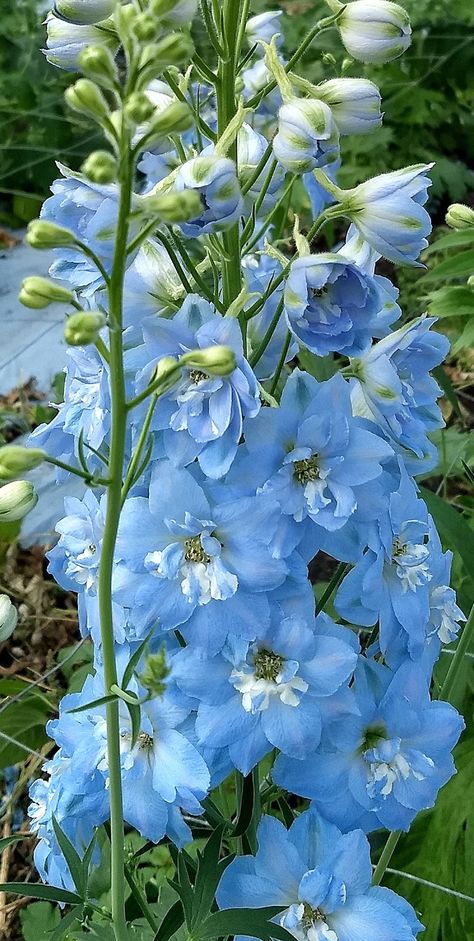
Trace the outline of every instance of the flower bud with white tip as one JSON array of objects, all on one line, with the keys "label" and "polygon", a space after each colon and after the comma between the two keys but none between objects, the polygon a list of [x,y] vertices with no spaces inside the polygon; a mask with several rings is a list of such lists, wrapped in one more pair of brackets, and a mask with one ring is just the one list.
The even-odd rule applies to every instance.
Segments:
[{"label": "flower bud with white tip", "polygon": [[227,346],[217,344],[206,348],[192,350],[181,357],[180,362],[193,370],[202,371],[206,374],[225,377],[231,374],[236,368],[236,360],[235,353]]},{"label": "flower bud with white tip", "polygon": [[18,619],[18,612],[8,596],[4,594],[0,594],[0,643],[6,641],[13,633],[16,627]]},{"label": "flower bud with white tip", "polygon": [[177,359],[171,356],[165,356],[160,359],[157,364],[152,377],[152,383],[154,390],[158,395],[162,395],[169,391],[176,383],[181,373],[181,366]]},{"label": "flower bud with white tip", "polygon": [[87,25],[96,24],[106,19],[111,16],[116,5],[117,0],[56,0],[55,7],[55,11],[65,20],[78,25]]},{"label": "flower bud with white tip", "polygon": [[336,0],[327,0],[334,11],[343,10],[336,23],[345,49],[355,59],[365,63],[384,64],[402,55],[411,43],[411,31],[409,15],[402,7],[390,0],[352,0],[344,6]]},{"label": "flower bud with white tip", "polygon": [[96,341],[100,330],[106,325],[106,316],[100,311],[79,311],[67,318],[64,331],[64,338],[67,344],[73,346],[82,346],[90,344]]},{"label": "flower bud with white tip", "polygon": [[15,522],[21,520],[33,509],[37,502],[38,498],[32,483],[25,480],[14,480],[0,487],[0,522],[3,523]]},{"label": "flower bud with white tip", "polygon": [[456,203],[449,206],[445,218],[447,225],[455,229],[468,229],[474,227],[474,209],[466,205]]},{"label": "flower bud with white tip", "polygon": [[67,103],[73,110],[91,117],[100,123],[109,117],[110,109],[108,104],[101,91],[97,85],[89,79],[81,78],[74,84],[68,87],[65,92],[65,98]]},{"label": "flower bud with white tip", "polygon": [[38,276],[32,276],[24,279],[19,294],[19,300],[25,306],[31,309],[42,309],[47,307],[52,303],[71,303],[74,299],[73,294],[66,288],[44,277]]},{"label": "flower bud with white tip", "polygon": [[117,177],[118,167],[117,162],[113,155],[106,151],[100,150],[93,152],[89,155],[81,166],[81,170],[91,182],[104,185],[109,184],[115,181]]},{"label": "flower bud with white tip", "polygon": [[45,451],[41,449],[28,448],[17,445],[5,445],[0,450],[0,480],[12,480],[20,474],[24,473],[33,469],[43,463],[47,456]]},{"label": "flower bud with white tip", "polygon": [[295,98],[281,106],[278,115],[278,131],[273,140],[273,150],[276,157],[284,167],[294,173],[301,174],[309,172],[316,168],[326,167],[338,159],[339,153],[339,134],[329,106],[319,99]]},{"label": "flower bud with white tip", "polygon": [[381,96],[379,90],[375,84],[367,79],[357,78],[339,78],[326,81],[315,87],[315,92],[319,98],[329,106],[339,131],[341,135],[367,133],[380,126],[382,119],[380,107],[381,103]]},{"label": "flower bud with white tip", "polygon": [[39,219],[31,221],[28,225],[25,241],[32,247],[40,250],[60,247],[73,246],[76,242],[76,237],[72,231],[66,228],[45,220]]},{"label": "flower bud with white tip", "polygon": [[114,57],[110,49],[105,46],[94,44],[82,50],[78,58],[78,63],[84,75],[88,78],[96,82],[103,87],[110,88],[114,88],[118,82],[118,72]]}]

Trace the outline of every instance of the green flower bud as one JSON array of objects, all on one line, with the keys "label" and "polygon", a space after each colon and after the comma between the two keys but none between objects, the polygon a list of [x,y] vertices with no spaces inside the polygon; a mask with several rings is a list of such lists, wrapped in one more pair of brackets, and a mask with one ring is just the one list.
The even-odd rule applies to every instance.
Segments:
[{"label": "green flower bud", "polygon": [[188,34],[173,32],[164,37],[160,42],[148,44],[142,51],[140,58],[140,79],[142,87],[147,85],[149,81],[157,76],[166,68],[172,65],[179,65],[191,58],[194,48],[192,41]]},{"label": "green flower bud", "polygon": [[70,303],[73,299],[73,294],[66,288],[44,277],[36,276],[32,276],[24,279],[20,290],[19,297],[20,302],[25,306],[32,309],[40,309],[45,308],[52,303]]},{"label": "green flower bud", "polygon": [[133,32],[138,39],[143,42],[149,42],[154,40],[157,35],[159,29],[159,25],[155,17],[147,13],[140,13],[134,20],[132,26]]},{"label": "green flower bud", "polygon": [[127,100],[124,107],[125,114],[128,120],[138,125],[148,121],[155,113],[155,106],[144,92],[134,92]]},{"label": "green flower bud", "polygon": [[114,58],[111,52],[107,47],[100,45],[92,45],[82,50],[78,57],[78,62],[81,69],[85,76],[97,82],[104,87],[113,88],[118,81],[118,73]]},{"label": "green flower bud", "polygon": [[113,155],[107,151],[99,150],[91,153],[82,164],[81,169],[88,179],[95,183],[103,185],[111,183],[117,178],[117,162]]},{"label": "green flower bud", "polygon": [[38,498],[33,486],[30,481],[22,480],[15,480],[0,487],[0,522],[12,522],[21,520],[33,509],[37,502]]},{"label": "green flower bud", "polygon": [[153,375],[152,380],[157,392],[163,394],[173,387],[180,375],[180,366],[177,360],[171,356],[166,356],[161,358],[158,362]]},{"label": "green flower bud", "polygon": [[185,190],[180,192],[172,192],[160,195],[152,195],[149,197],[145,197],[142,204],[147,214],[156,215],[164,222],[170,224],[184,222],[188,220],[196,218],[202,212],[202,204],[197,190]]},{"label": "green flower bud", "polygon": [[167,24],[177,26],[186,24],[189,25],[195,16],[197,7],[197,0],[151,0],[149,7],[150,13],[160,19],[165,20]]},{"label": "green flower bud", "polygon": [[192,116],[187,103],[175,101],[158,114],[149,129],[149,133],[157,137],[161,137],[171,133],[181,134],[190,128],[193,122]]},{"label": "green flower bud", "polygon": [[85,78],[78,80],[75,84],[67,88],[65,92],[65,98],[67,103],[73,110],[91,117],[101,122],[108,117],[110,109],[105,98],[97,85],[89,79]]},{"label": "green flower bud", "polygon": [[64,19],[78,25],[90,25],[96,24],[108,18],[113,12],[117,0],[56,0],[55,7],[55,11]]},{"label": "green flower bud", "polygon": [[76,243],[76,237],[73,232],[66,228],[45,220],[38,219],[31,221],[28,225],[25,241],[32,247],[38,249],[49,249],[59,247],[69,246]]},{"label": "green flower bud", "polygon": [[[12,480],[18,475],[33,469],[41,464],[47,456],[45,451],[41,449],[28,448],[16,445],[5,445],[0,450],[0,480]],[[0,493],[4,493],[3,487]]]},{"label": "green flower bud", "polygon": [[456,204],[449,205],[446,217],[446,223],[451,227],[455,229],[468,229],[474,227],[474,209],[463,204]]},{"label": "green flower bud", "polygon": [[467,285],[469,288],[474,289],[474,275],[471,275],[467,280]]},{"label": "green flower bud", "polygon": [[0,594],[0,642],[3,642],[9,638],[13,633],[16,627],[18,619],[18,612],[8,596],[4,594]]},{"label": "green flower bud", "polygon": [[166,681],[170,673],[170,670],[166,663],[166,655],[164,647],[157,653],[147,655],[143,673],[138,677],[142,685],[153,697],[163,695],[166,689]]},{"label": "green flower bud", "polygon": [[106,325],[106,316],[100,311],[79,311],[68,318],[65,325],[64,336],[66,343],[72,346],[81,346],[91,344],[97,339],[99,331]]},{"label": "green flower bud", "polygon": [[183,355],[180,360],[181,364],[189,368],[204,372],[211,375],[226,376],[233,372],[236,367],[236,360],[234,352],[227,346],[217,344],[204,349],[197,349]]}]

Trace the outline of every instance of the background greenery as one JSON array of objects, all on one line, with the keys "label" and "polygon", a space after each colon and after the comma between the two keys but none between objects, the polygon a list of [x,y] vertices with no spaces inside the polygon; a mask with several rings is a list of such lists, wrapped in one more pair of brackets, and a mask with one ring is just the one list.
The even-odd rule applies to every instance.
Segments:
[{"label": "background greenery", "polygon": [[[474,528],[472,406],[474,399],[474,290],[467,281],[474,272],[474,236],[468,232],[451,233],[443,223],[448,203],[462,200],[474,206],[474,3],[469,0],[404,0],[414,27],[413,46],[401,60],[379,68],[346,63],[346,75],[366,75],[382,88],[385,126],[368,138],[349,138],[345,144],[341,182],[346,186],[371,175],[411,163],[435,161],[429,208],[434,220],[433,238],[424,258],[426,269],[394,269],[386,263],[381,270],[397,282],[406,319],[426,311],[440,318],[440,328],[449,335],[453,346],[447,364],[436,375],[445,392],[442,405],[447,427],[436,436],[440,457],[438,468],[420,484],[446,547],[454,552],[453,581],[466,616],[474,600]],[[61,593],[45,575],[42,553],[23,553],[15,543],[16,531],[0,532],[0,591],[8,591],[20,605],[20,625],[13,642],[0,650],[0,774],[4,776],[5,794],[0,809],[0,838],[26,824],[22,817],[28,780],[35,775],[49,747],[43,726],[66,689],[78,689],[90,667],[90,645],[78,642],[73,599]],[[39,51],[44,42],[43,15],[34,0],[0,0],[0,224],[18,225],[35,215],[56,173],[56,158],[75,168],[95,143],[89,126],[65,110],[62,92],[70,77],[48,65]],[[461,896],[474,896],[474,799],[473,654],[470,650],[452,699],[465,715],[467,729],[456,755],[458,774],[441,793],[436,809],[420,816],[408,836],[403,836],[391,867],[405,875],[391,874],[387,883],[412,901],[426,926],[425,941],[474,940],[474,905]],[[42,941],[53,933],[60,916],[47,900],[16,908],[14,923],[7,902],[5,922],[0,911],[0,930],[8,922],[9,938]],[[9,441],[45,416],[45,403],[28,388],[15,391],[0,404],[0,440]],[[303,58],[303,71],[313,82],[339,74],[344,55],[336,35],[327,34]],[[322,1],[288,0],[283,4],[286,53],[295,48],[322,9]],[[135,874],[141,883],[153,881],[155,898],[174,865],[165,849],[133,856],[139,846],[130,846]],[[31,843],[0,844],[0,880],[31,877]],[[293,207],[305,218],[308,208],[302,188],[293,190]],[[434,680],[439,683],[449,663],[450,653],[443,655]],[[266,0],[257,0],[253,13],[276,6]],[[196,42],[202,46],[205,38],[197,23]],[[373,836],[375,855],[385,837]],[[308,361],[305,368],[320,370],[322,364]],[[448,893],[427,883],[446,887]]]}]

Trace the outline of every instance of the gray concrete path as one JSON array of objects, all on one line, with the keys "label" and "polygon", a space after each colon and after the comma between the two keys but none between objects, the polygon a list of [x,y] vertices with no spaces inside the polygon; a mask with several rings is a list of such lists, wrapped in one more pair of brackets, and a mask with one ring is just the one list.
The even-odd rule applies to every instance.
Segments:
[{"label": "gray concrete path", "polygon": [[[47,275],[53,256],[52,252],[38,251],[23,243],[9,249],[0,249],[0,394],[8,393],[14,387],[34,376],[37,380],[38,388],[47,392],[55,375],[63,369],[65,362],[65,344],[63,340],[64,310],[61,305],[52,305],[42,310],[29,310],[18,301],[18,295],[23,278],[29,275]],[[24,233],[15,234],[19,239]]]}]

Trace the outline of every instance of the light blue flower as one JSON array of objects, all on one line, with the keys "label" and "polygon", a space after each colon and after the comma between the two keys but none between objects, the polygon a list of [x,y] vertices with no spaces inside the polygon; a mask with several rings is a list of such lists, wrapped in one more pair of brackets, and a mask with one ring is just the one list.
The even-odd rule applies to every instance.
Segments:
[{"label": "light blue flower", "polygon": [[[227,472],[234,458],[242,435],[244,418],[253,417],[259,412],[260,402],[256,378],[243,354],[242,338],[239,324],[235,318],[217,315],[209,303],[196,295],[188,295],[182,307],[172,320],[153,317],[143,321],[144,345],[132,351],[127,359],[128,367],[131,371],[138,367],[135,391],[140,392],[148,384],[159,359],[165,356],[178,357],[189,350],[223,344],[234,352],[237,366],[227,377],[213,376],[201,370],[185,368],[175,386],[157,402],[151,429],[162,431],[162,444],[166,455],[177,467],[189,464],[197,458],[202,471],[211,478],[219,478]],[[140,426],[143,417],[140,411],[136,420]]]},{"label": "light blue flower", "polygon": [[274,747],[296,759],[301,759],[314,751],[319,743],[321,727],[320,700],[331,695],[350,679],[357,662],[357,653],[347,642],[346,631],[336,626],[324,615],[307,623],[296,616],[282,617],[277,606],[272,611],[270,628],[265,631],[252,643],[234,636],[229,637],[221,652],[212,657],[200,648],[190,647],[178,653],[173,663],[173,678],[183,692],[199,703],[196,722],[196,730],[199,746],[226,748],[233,765],[246,775]]},{"label": "light blue flower", "polygon": [[242,200],[235,165],[229,158],[214,155],[210,146],[198,156],[179,166],[174,182],[176,193],[189,189],[196,190],[200,197],[203,209],[200,215],[186,223],[182,223],[180,228],[187,237],[194,237],[229,228],[237,222],[242,212]]},{"label": "light blue flower", "polygon": [[427,247],[427,238],[432,228],[429,214],[423,207],[427,199],[427,190],[432,181],[425,174],[433,165],[421,164],[376,176],[350,190],[339,192],[338,198],[341,202],[344,213],[352,221],[366,241],[382,256],[394,262],[417,265],[417,260],[423,249]]},{"label": "light blue flower", "polygon": [[380,92],[376,85],[367,79],[346,77],[333,79],[320,83],[315,89],[315,94],[330,107],[336,124],[341,135],[368,133],[380,126],[382,122],[382,115],[380,111],[381,99]]},{"label": "light blue flower", "polygon": [[[107,47],[115,54],[119,44],[118,37],[113,32],[104,30],[92,24],[76,25],[50,12],[46,18],[47,34],[46,49],[43,50],[49,63],[69,71],[75,71],[79,69],[78,58],[83,50],[92,45],[101,45]],[[82,0],[81,7],[85,5]]]},{"label": "light blue flower", "polygon": [[106,19],[113,14],[115,6],[115,0],[56,0],[55,6],[55,10],[59,15],[63,19],[73,23],[86,25],[98,23]]},{"label": "light blue flower", "polygon": [[401,456],[409,473],[417,474],[431,470],[437,464],[437,449],[427,436],[432,431],[443,426],[444,421],[436,399],[441,395],[441,390],[429,371],[442,362],[449,350],[449,343],[443,335],[429,329],[435,322],[435,318],[418,318],[386,336],[373,345],[371,349],[351,362],[351,369],[356,376],[351,383],[351,395],[354,414],[358,415],[376,423],[384,436]]},{"label": "light blue flower", "polygon": [[359,268],[341,251],[337,253],[321,253],[300,257],[292,263],[284,291],[285,311],[288,327],[300,343],[321,357],[333,352],[339,352],[348,356],[360,354],[366,350],[378,325],[378,316],[381,306],[379,292],[374,279]]},{"label": "light blue flower", "polygon": [[[245,33],[249,45],[252,46],[260,40],[269,43],[274,35],[278,34],[277,43],[279,46],[283,40],[281,33],[281,25],[279,21],[283,11],[279,10],[270,10],[250,17],[246,22]],[[257,45],[256,52],[263,55],[263,50],[261,46]]]},{"label": "light blue flower", "polygon": [[257,832],[258,850],[255,856],[239,856],[227,867],[216,892],[219,908],[260,908],[270,906],[281,908],[281,912],[273,920],[284,927],[299,941],[376,941],[412,941],[422,927],[410,905],[389,889],[371,886],[372,872],[369,843],[360,829],[344,834],[311,808],[297,817],[288,832],[280,821],[270,816],[263,816]]},{"label": "light blue flower", "polygon": [[[208,616],[213,618],[212,630],[220,631],[223,643],[230,626],[221,622],[233,617],[237,610],[231,602],[234,596],[241,596],[234,602],[250,605],[254,593],[266,592],[281,585],[289,571],[286,561],[273,558],[269,547],[279,519],[278,504],[264,495],[232,501],[221,505],[211,505],[202,488],[187,470],[177,469],[168,460],[156,461],[152,470],[149,497],[130,497],[124,504],[119,530],[116,559],[124,565],[117,568],[115,584],[117,602],[133,605],[135,621],[143,620],[150,626],[157,621],[161,631],[185,624],[197,609],[209,606],[213,609]],[[241,623],[245,632],[258,610],[258,605]],[[232,630],[240,630],[238,617]]]},{"label": "light blue flower", "polygon": [[[279,409],[265,408],[256,419],[246,423],[245,442],[248,455],[235,469],[236,478],[255,481],[261,490],[278,501],[282,515],[279,533],[281,546],[297,545],[305,533],[313,544],[305,558],[309,561],[316,550],[320,529],[333,532],[342,528],[357,510],[359,488],[372,483],[382,472],[382,464],[391,458],[392,452],[381,439],[368,431],[365,423],[353,418],[348,385],[340,374],[321,384],[307,374],[295,369],[286,383]],[[298,531],[299,524],[308,521],[304,531]]]},{"label": "light blue flower", "polygon": [[342,8],[342,12],[337,22],[342,41],[347,51],[354,59],[367,63],[383,64],[401,56],[411,44],[410,18],[406,10],[390,0],[353,0]]},{"label": "light blue flower", "polygon": [[329,106],[317,99],[296,98],[284,103],[278,113],[278,130],[273,140],[273,149],[275,156],[286,169],[297,174],[304,174],[316,168],[326,167],[338,159],[339,153],[339,134]]},{"label": "light blue flower", "polygon": [[[268,142],[264,135],[253,129],[248,123],[244,123],[237,137],[239,177],[241,184],[245,183],[253,174],[267,148]],[[285,176],[284,168],[277,165],[259,211],[261,215],[267,214],[275,205],[277,200],[281,194],[281,189]],[[244,205],[247,212],[251,213],[253,204],[259,195],[270,168],[269,160],[248,191],[244,199]]]},{"label": "light blue flower", "polygon": [[49,562],[48,570],[53,576],[58,584],[66,590],[78,592],[82,589],[93,592],[97,590],[97,584],[104,526],[106,497],[102,496],[99,500],[91,489],[86,491],[82,500],[75,497],[66,497],[64,502],[67,515],[56,524],[56,530],[61,536],[54,547],[47,555]]},{"label": "light blue flower", "polygon": [[[242,264],[249,293],[254,294],[258,297],[263,295],[268,288],[272,279],[278,276],[282,269],[280,263],[275,259],[263,253],[245,255],[242,260]],[[272,292],[259,312],[247,322],[247,340],[250,359],[259,348],[272,322],[282,298],[283,290],[283,283]],[[269,378],[273,375],[278,363],[285,340],[287,330],[283,312],[263,354],[254,368],[255,374],[260,380]],[[298,349],[297,342],[291,342],[286,355],[286,362],[290,361],[297,353]],[[251,306],[257,298],[253,297],[249,301],[247,307]]]},{"label": "light blue flower", "polygon": [[335,711],[325,725],[321,745],[315,754],[297,763],[281,755],[273,769],[275,782],[299,795],[312,799],[319,810],[344,831],[360,826],[367,832],[383,827],[393,830],[407,830],[418,811],[434,806],[439,789],[456,773],[451,753],[464,726],[463,720],[450,703],[430,701],[429,683],[421,667],[409,662],[402,665],[395,673],[376,661],[366,661],[360,658],[352,691],[354,703],[350,714]]}]

